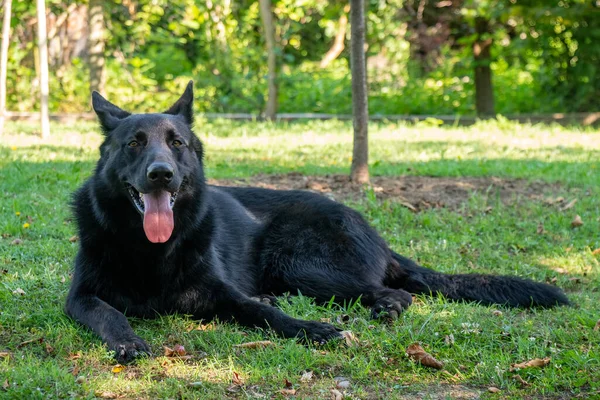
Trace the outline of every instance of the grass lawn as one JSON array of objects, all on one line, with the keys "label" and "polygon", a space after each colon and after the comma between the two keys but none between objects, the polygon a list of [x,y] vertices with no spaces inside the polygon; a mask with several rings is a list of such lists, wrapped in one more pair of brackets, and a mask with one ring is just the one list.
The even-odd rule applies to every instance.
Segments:
[{"label": "grass lawn", "polygon": [[[152,346],[155,356],[119,369],[96,335],[67,318],[62,311],[76,248],[75,228],[69,208],[70,195],[92,172],[101,139],[95,124],[53,125],[51,139],[42,140],[35,136],[36,125],[11,123],[6,126],[0,147],[0,398],[30,399],[37,398],[335,398],[339,393],[349,399],[433,398],[600,398],[600,331],[593,329],[600,318],[599,265],[600,249],[600,130],[522,125],[504,122],[484,122],[468,128],[442,128],[426,125],[380,124],[371,126],[371,174],[385,176],[484,177],[519,178],[550,183],[537,199],[516,196],[509,202],[501,201],[492,188],[472,194],[458,209],[436,208],[415,213],[394,200],[378,200],[375,191],[367,188],[361,198],[350,200],[384,236],[394,250],[444,272],[484,272],[515,275],[553,283],[565,289],[575,305],[551,310],[522,310],[445,302],[442,298],[422,297],[392,325],[370,320],[368,310],[356,304],[317,306],[308,298],[297,296],[280,306],[291,315],[307,319],[329,319],[340,328],[352,331],[359,341],[354,347],[338,344],[312,349],[265,332],[222,323],[201,323],[183,315],[168,316],[155,320],[132,320],[133,329]],[[275,124],[198,121],[196,131],[206,145],[207,176],[221,180],[247,178],[259,174],[299,172],[306,175],[346,174],[350,163],[351,124],[337,121]],[[443,370],[429,369],[410,360],[405,353],[406,348],[416,341],[445,365]],[[547,367],[511,370],[512,364],[550,356]],[[163,357],[163,346],[184,345],[188,358]],[[275,345],[254,349],[234,348],[235,344],[270,339]],[[570,222],[579,215],[584,224],[573,229]]]}]

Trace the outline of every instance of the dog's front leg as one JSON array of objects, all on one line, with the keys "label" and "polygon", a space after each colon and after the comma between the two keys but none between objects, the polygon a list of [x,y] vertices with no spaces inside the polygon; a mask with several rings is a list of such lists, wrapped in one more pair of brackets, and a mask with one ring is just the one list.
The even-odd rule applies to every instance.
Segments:
[{"label": "dog's front leg", "polygon": [[140,354],[150,354],[150,348],[141,338],[136,335],[123,314],[96,296],[82,291],[73,287],[68,297],[65,310],[68,315],[80,323],[88,327],[98,334],[107,345],[110,350],[114,350],[117,361],[121,363],[127,363],[133,360]]},{"label": "dog's front leg", "polygon": [[306,321],[290,317],[279,309],[254,300],[238,291],[233,287],[229,285],[223,284],[222,289],[217,293],[216,314],[223,319],[232,319],[244,326],[264,328],[270,328],[278,334],[284,337],[297,338],[310,343],[314,342],[322,344],[332,339],[341,338],[341,335],[335,327],[329,324],[313,321]]}]

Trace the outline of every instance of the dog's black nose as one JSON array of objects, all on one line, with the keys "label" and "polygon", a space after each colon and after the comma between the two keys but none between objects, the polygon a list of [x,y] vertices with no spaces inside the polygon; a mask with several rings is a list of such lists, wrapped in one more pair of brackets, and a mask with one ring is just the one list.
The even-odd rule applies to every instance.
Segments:
[{"label": "dog's black nose", "polygon": [[169,163],[163,162],[154,162],[147,168],[147,177],[150,182],[157,183],[163,182],[164,183],[168,183],[172,180],[174,173],[173,167]]}]

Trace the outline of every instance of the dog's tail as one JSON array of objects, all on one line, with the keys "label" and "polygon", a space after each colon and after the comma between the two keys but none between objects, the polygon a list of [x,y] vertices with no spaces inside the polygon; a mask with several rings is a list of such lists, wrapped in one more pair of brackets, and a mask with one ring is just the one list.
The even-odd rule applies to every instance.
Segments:
[{"label": "dog's tail", "polygon": [[430,294],[439,293],[451,300],[461,300],[478,302],[487,305],[496,304],[514,307],[550,307],[570,304],[568,299],[561,289],[553,286],[515,277],[475,274],[444,274],[418,265],[413,261],[393,252],[393,261],[388,267],[384,284],[389,287],[403,289],[413,294]]}]

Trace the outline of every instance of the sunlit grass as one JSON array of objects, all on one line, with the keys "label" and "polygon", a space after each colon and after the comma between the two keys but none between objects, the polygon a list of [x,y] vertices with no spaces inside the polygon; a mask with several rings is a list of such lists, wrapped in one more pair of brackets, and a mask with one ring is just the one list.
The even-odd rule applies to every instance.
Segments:
[{"label": "sunlit grass", "polygon": [[[346,376],[352,383],[345,393],[353,398],[392,398],[419,393],[443,393],[454,384],[485,394],[488,386],[500,387],[505,398],[596,396],[600,390],[600,336],[593,328],[600,316],[600,266],[593,250],[600,248],[600,215],[598,177],[600,143],[598,130],[523,124],[481,122],[473,127],[437,127],[426,124],[373,124],[370,129],[371,171],[374,175],[490,176],[515,177],[560,183],[555,192],[543,195],[578,200],[570,210],[526,199],[508,207],[492,197],[476,194],[458,211],[438,209],[415,214],[391,201],[380,202],[368,196],[353,203],[382,234],[395,250],[444,272],[485,272],[511,274],[554,283],[566,289],[575,307],[525,311],[446,302],[443,298],[419,297],[413,307],[391,326],[370,320],[369,311],[360,306],[316,306],[310,298],[296,297],[280,305],[289,315],[318,320],[325,317],[341,328],[352,330],[361,342],[355,349],[336,345],[321,349],[307,348],[264,332],[221,322],[206,330],[188,330],[199,323],[184,316],[168,316],[153,320],[131,320],[134,328],[151,346],[156,356],[113,374],[114,363],[95,335],[66,318],[61,310],[70,280],[70,270],[78,244],[70,241],[75,232],[69,208],[70,195],[92,172],[102,138],[94,123],[52,126],[52,136],[44,141],[35,135],[37,125],[7,123],[0,147],[0,272],[0,352],[10,351],[11,357],[0,357],[0,398],[47,398],[88,397],[105,392],[132,398],[281,398],[286,378],[301,398],[330,398],[335,376]],[[196,130],[205,143],[208,176],[220,178],[246,177],[261,173],[298,171],[306,174],[348,173],[352,136],[351,123],[337,121],[269,124],[198,120]],[[416,340],[445,364],[445,371],[431,371],[408,360],[403,351]],[[186,362],[162,357],[163,346],[181,344],[197,358]],[[552,362],[547,368],[509,372],[512,363],[551,356]],[[276,346],[258,350],[233,349],[235,343],[271,339]],[[570,224],[574,214],[580,215],[585,225],[574,230]],[[234,370],[244,382],[243,387],[231,386]],[[20,342],[42,337],[45,341],[18,348]],[[299,378],[307,371],[313,371],[315,378],[305,383]],[[522,388],[513,375],[518,374],[531,385]],[[336,321],[341,314],[350,316],[347,322]],[[447,345],[447,335],[453,335],[455,344]],[[541,223],[545,233],[537,233]]]}]

